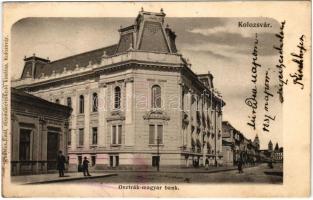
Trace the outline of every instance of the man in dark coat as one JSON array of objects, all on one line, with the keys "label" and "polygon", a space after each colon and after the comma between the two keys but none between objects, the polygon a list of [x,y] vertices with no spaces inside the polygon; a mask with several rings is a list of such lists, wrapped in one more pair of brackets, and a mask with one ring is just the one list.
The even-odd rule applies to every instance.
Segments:
[{"label": "man in dark coat", "polygon": [[91,176],[89,173],[88,167],[89,161],[88,162],[87,157],[84,157],[83,166],[83,172],[84,176]]},{"label": "man in dark coat", "polygon": [[243,168],[242,170],[243,164],[243,163],[241,159],[239,159],[238,164],[238,171],[239,173],[243,173]]},{"label": "man in dark coat", "polygon": [[59,154],[57,158],[57,168],[59,171],[59,177],[64,177],[64,172],[66,160],[64,154],[63,156],[62,151],[59,151]]}]

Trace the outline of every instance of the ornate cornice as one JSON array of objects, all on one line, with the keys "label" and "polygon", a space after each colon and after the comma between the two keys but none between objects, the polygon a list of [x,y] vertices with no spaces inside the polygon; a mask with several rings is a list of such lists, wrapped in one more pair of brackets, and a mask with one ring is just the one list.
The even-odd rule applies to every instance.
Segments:
[{"label": "ornate cornice", "polygon": [[147,112],[146,112],[144,116],[143,117],[144,120],[149,120],[154,119],[167,121],[171,119],[170,118],[167,114],[167,113],[161,110],[152,110]]}]

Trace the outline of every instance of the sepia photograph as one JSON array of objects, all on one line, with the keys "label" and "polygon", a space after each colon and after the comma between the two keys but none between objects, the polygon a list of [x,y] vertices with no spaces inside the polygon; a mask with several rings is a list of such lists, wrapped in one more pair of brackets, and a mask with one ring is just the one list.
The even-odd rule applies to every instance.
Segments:
[{"label": "sepia photograph", "polygon": [[[8,129],[4,133],[5,142],[2,150],[7,153],[3,158],[7,181],[17,187],[73,187],[77,188],[94,187],[109,188],[113,190],[138,192],[137,196],[144,196],[140,192],[168,192],[184,195],[183,187],[193,186],[214,187],[232,185],[244,188],[250,185],[283,187],[289,184],[287,168],[293,167],[290,161],[286,167],[286,149],[295,135],[285,134],[292,130],[289,126],[301,130],[296,123],[291,124],[286,120],[294,111],[294,116],[310,119],[310,115],[300,111],[310,108],[310,73],[304,74],[303,68],[309,72],[311,47],[310,32],[291,34],[295,43],[289,44],[288,40],[290,28],[287,19],[266,15],[202,15],[201,2],[184,10],[184,14],[175,9],[175,3],[159,5],[155,3],[126,3],[120,3],[121,10],[111,14],[89,16],[36,15],[26,15],[15,20],[8,28],[10,35],[6,38],[9,64],[3,69],[9,80],[4,80],[3,95],[7,94]],[[292,111],[290,96],[300,93],[307,104],[296,103],[307,107]],[[309,142],[309,122],[304,119],[303,136]],[[8,2],[7,10],[39,5],[18,3],[11,7]],[[118,5],[108,2],[100,4],[104,7],[112,6],[111,13]],[[309,161],[309,150],[303,150],[302,157]],[[76,10],[87,8],[88,4],[78,5]],[[12,197],[29,196],[22,192]],[[69,194],[60,196],[75,196],[79,193]],[[91,196],[108,196],[100,193]],[[60,2],[50,6],[62,6]],[[210,7],[210,1],[203,5]],[[43,192],[38,196],[51,194]],[[247,193],[239,196],[251,196]],[[160,197],[158,193],[151,196]]]}]

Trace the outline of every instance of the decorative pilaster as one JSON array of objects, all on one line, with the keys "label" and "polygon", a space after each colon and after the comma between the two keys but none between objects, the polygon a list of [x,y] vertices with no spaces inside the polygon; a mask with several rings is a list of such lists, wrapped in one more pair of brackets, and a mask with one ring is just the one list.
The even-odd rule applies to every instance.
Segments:
[{"label": "decorative pilaster", "polygon": [[84,149],[89,149],[90,145],[90,102],[90,93],[89,88],[87,92],[84,96],[84,107],[85,105],[84,114]]},{"label": "decorative pilaster", "polygon": [[72,106],[73,112],[72,110],[72,115],[71,119],[72,121],[71,126],[72,124],[71,131],[71,150],[76,150],[77,144],[77,140],[76,138],[78,133],[77,126],[77,121],[78,105],[78,99],[76,90],[74,90],[74,95],[70,98],[72,98]]},{"label": "decorative pilaster", "polygon": [[127,78],[125,81],[126,102],[125,115],[125,146],[134,146],[135,142],[135,127],[133,121],[133,101],[134,87],[133,89],[134,79],[132,78]]},{"label": "decorative pilaster", "polygon": [[106,120],[107,106],[107,101],[106,103],[107,95],[107,85],[104,83],[99,83],[99,95],[98,100],[99,106],[98,104],[99,118],[99,122],[98,141],[98,145],[99,147],[103,147],[106,146],[106,136],[107,128],[106,130],[107,124]]},{"label": "decorative pilaster", "polygon": [[187,129],[186,137],[187,149],[190,150],[191,146],[192,133],[192,129],[191,126],[193,125],[192,116],[193,118],[192,113],[192,91],[190,90],[189,89],[187,95],[186,95],[188,100],[187,101],[186,103],[189,103],[187,104],[188,106],[188,112],[187,110],[189,117],[189,125]]}]

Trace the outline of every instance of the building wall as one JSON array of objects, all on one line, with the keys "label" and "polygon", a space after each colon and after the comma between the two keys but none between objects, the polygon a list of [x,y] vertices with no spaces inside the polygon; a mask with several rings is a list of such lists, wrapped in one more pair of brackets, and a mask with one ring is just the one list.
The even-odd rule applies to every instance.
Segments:
[{"label": "building wall", "polygon": [[233,166],[234,164],[234,155],[233,151],[230,146],[222,146],[223,158],[223,164],[229,166]]},{"label": "building wall", "polygon": [[[66,146],[68,130],[67,119],[65,109],[63,114],[59,113],[57,116],[52,106],[48,111],[48,107],[44,107],[36,102],[33,106],[28,103],[16,103],[15,99],[21,97],[12,97],[11,108],[11,175],[30,174],[47,173],[45,172],[57,170],[56,165],[56,158],[60,149],[66,157],[67,151]],[[26,159],[22,159],[20,156],[21,140],[21,132],[26,132],[29,136],[29,145],[28,145],[29,153]],[[53,132],[56,135],[57,139],[55,148],[51,149],[48,145],[48,134]],[[53,155],[48,159],[48,151]],[[26,149],[25,152],[28,152]]]}]

